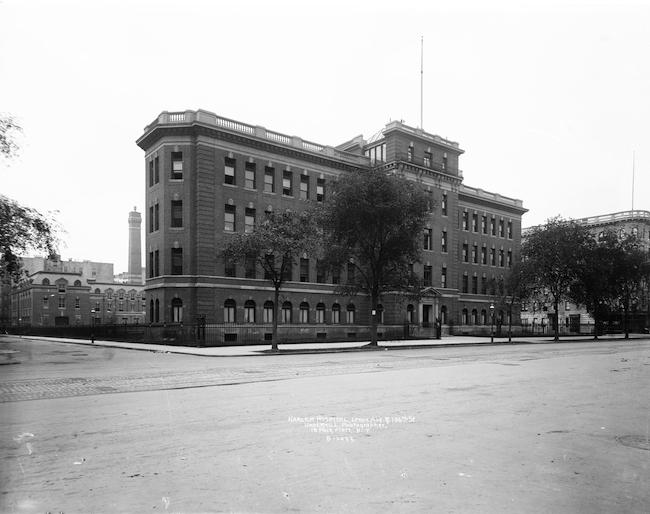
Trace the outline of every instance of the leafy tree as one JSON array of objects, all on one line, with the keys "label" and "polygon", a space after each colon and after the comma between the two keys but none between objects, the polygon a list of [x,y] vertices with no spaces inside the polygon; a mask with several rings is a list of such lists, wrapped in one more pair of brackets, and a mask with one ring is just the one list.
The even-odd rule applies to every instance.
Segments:
[{"label": "leafy tree", "polygon": [[650,275],[650,259],[647,251],[643,249],[637,236],[633,235],[625,235],[619,239],[619,244],[616,250],[616,256],[613,273],[614,293],[618,300],[619,306],[624,312],[624,330],[625,338],[629,337],[629,310],[642,293],[643,284]]},{"label": "leafy tree", "polygon": [[512,342],[512,323],[516,307],[521,305],[521,303],[531,295],[531,283],[533,283],[533,271],[527,262],[525,262],[520,259],[516,259],[506,274],[498,277],[492,278],[488,281],[488,290],[494,302],[496,308],[508,312],[509,323],[508,328],[508,341]]},{"label": "leafy tree", "polygon": [[53,216],[41,214],[32,208],[24,206],[15,201],[0,194],[0,275],[4,280],[19,282],[24,276],[22,264],[20,256],[32,251],[42,251],[51,256],[55,254],[59,241],[57,234],[59,227]]},{"label": "leafy tree", "polygon": [[578,281],[572,285],[572,298],[579,304],[584,305],[586,310],[593,317],[595,326],[594,339],[598,339],[598,331],[602,321],[602,317],[605,311],[609,310],[615,297],[616,282],[614,271],[617,266],[619,241],[617,234],[613,231],[609,230],[602,233],[597,241],[593,238],[586,242],[586,257],[583,268],[578,271]]},{"label": "leafy tree", "polygon": [[[362,294],[370,298],[372,311],[376,312],[381,296],[392,293],[417,297],[422,289],[422,279],[413,272],[413,264],[421,261],[422,234],[432,206],[431,199],[419,184],[400,175],[389,173],[375,168],[356,171],[342,176],[333,184],[329,199],[324,205],[320,220],[324,238],[322,263],[329,268],[342,268],[349,263],[355,273],[348,273],[347,282],[339,285],[337,291],[346,295]],[[372,315],[371,345],[377,345],[377,317]]]},{"label": "leafy tree", "polygon": [[559,341],[559,304],[564,301],[573,300],[572,292],[579,280],[580,270],[584,268],[587,257],[586,249],[592,236],[587,228],[571,220],[565,220],[559,217],[548,219],[544,225],[533,227],[522,244],[521,254],[523,259],[534,272],[530,277],[529,289],[538,295],[549,297],[554,306],[555,314],[553,321],[554,339]]},{"label": "leafy tree", "polygon": [[274,304],[272,338],[272,350],[278,350],[278,340],[277,333],[280,291],[288,280],[291,280],[291,272],[294,260],[303,252],[312,253],[317,249],[318,235],[315,223],[315,211],[310,208],[300,212],[266,212],[265,215],[250,233],[235,233],[226,238],[218,251],[218,256],[225,260],[240,261],[252,260],[263,269],[265,277],[274,288]]},{"label": "leafy tree", "polygon": [[9,158],[14,157],[17,153],[19,149],[19,146],[16,141],[16,135],[22,132],[22,128],[16,120],[15,118],[9,115],[0,115],[0,155]]}]

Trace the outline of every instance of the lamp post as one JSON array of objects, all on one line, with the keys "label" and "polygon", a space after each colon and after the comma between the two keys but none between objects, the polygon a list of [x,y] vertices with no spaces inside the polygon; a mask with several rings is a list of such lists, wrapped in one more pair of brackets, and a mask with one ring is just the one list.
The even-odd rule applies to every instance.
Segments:
[{"label": "lamp post", "polygon": [[490,306],[490,310],[491,328],[491,343],[495,342],[494,341],[494,306],[493,302]]}]

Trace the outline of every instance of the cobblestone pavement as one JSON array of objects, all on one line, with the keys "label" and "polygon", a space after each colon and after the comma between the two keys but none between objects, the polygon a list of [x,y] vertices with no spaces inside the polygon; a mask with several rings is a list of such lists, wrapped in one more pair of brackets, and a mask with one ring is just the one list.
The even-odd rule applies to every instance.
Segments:
[{"label": "cobblestone pavement", "polygon": [[382,352],[361,362],[328,362],[274,366],[215,368],[198,371],[132,374],[103,377],[91,377],[22,379],[0,382],[0,403],[44,399],[132,392],[218,386],[299,378],[385,371],[393,369],[406,369],[443,366],[471,362],[487,362],[500,363],[553,357],[558,355],[571,356],[586,354],[622,352],[639,348],[638,341],[628,344],[619,344],[614,348],[610,347],[568,346],[562,348],[524,347],[516,351],[496,352],[492,349],[477,348],[470,353],[442,356],[411,356],[389,352]]}]

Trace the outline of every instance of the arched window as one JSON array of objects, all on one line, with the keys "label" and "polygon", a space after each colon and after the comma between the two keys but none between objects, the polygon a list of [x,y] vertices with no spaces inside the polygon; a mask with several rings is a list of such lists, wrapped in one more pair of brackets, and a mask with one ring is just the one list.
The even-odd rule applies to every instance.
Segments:
[{"label": "arched window", "polygon": [[95,294],[100,294],[101,292],[99,288],[96,288],[94,291]]},{"label": "arched window", "polygon": [[224,323],[234,323],[236,320],[236,303],[233,299],[229,299],[224,302]]},{"label": "arched window", "polygon": [[440,315],[441,323],[443,324],[447,324],[448,320],[447,321],[448,316],[448,312],[447,307],[443,305],[441,308]]},{"label": "arched window", "polygon": [[43,285],[50,285],[50,280],[48,278],[44,278],[42,282]]},{"label": "arched window", "polygon": [[287,301],[283,303],[282,308],[282,323],[291,323],[292,321],[292,303]]},{"label": "arched window", "polygon": [[81,281],[79,280],[75,280],[74,285],[76,287],[80,287],[81,285]]},{"label": "arched window", "polygon": [[384,309],[382,304],[379,304],[378,303],[376,312],[377,320],[378,323],[384,323]]},{"label": "arched window", "polygon": [[332,305],[332,320],[331,320],[333,324],[339,324],[340,322],[340,311],[341,309],[340,304],[336,303]]},{"label": "arched window", "polygon": [[244,307],[244,323],[255,323],[255,309],[256,305],[253,300],[246,300]]},{"label": "arched window", "polygon": [[325,323],[325,305],[322,303],[318,303],[316,307],[316,323]]},{"label": "arched window", "polygon": [[149,313],[150,323],[154,323],[155,321],[154,314],[155,316],[154,304],[154,300],[152,299],[150,300],[150,304]]},{"label": "arched window", "polygon": [[478,311],[475,309],[472,310],[472,315],[471,322],[473,325],[477,325],[478,323]]},{"label": "arched window", "polygon": [[309,304],[306,302],[302,302],[299,307],[300,313],[300,323],[309,323]]},{"label": "arched window", "polygon": [[461,324],[464,325],[468,324],[468,311],[467,309],[463,309],[462,311]]},{"label": "arched window", "polygon": [[160,303],[159,299],[156,299],[155,302],[155,323],[159,323],[160,321]]},{"label": "arched window", "polygon": [[488,321],[487,314],[486,310],[484,309],[482,310],[481,311],[481,323],[482,325],[486,325]]},{"label": "arched window", "polygon": [[177,323],[182,322],[183,314],[183,301],[179,298],[174,298],[172,301],[172,322]]},{"label": "arched window", "polygon": [[413,323],[415,318],[414,313],[414,306],[411,304],[410,303],[407,307],[407,318],[406,318],[408,323]]},{"label": "arched window", "polygon": [[346,322],[350,324],[356,323],[355,322],[355,308],[354,304],[350,304],[347,306],[346,313]]},{"label": "arched window", "polygon": [[264,304],[263,319],[264,323],[273,323],[274,307],[274,303],[271,301],[266,301]]}]

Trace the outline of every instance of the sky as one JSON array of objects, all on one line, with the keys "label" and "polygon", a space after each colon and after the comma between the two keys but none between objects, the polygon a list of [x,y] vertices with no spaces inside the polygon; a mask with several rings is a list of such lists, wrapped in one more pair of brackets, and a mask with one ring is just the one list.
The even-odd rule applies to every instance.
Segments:
[{"label": "sky", "polygon": [[13,115],[23,126],[20,155],[10,161],[0,158],[0,193],[44,213],[53,211],[64,230],[61,258],[114,263],[116,273],[128,270],[128,212],[145,210],[145,154],[134,142],[161,111],[201,110],[333,147],[362,133],[367,139],[393,119],[458,142],[464,151],[460,161],[465,184],[524,201],[523,227],[533,226],[555,216],[574,219],[634,209],[650,211],[650,1],[477,2],[473,1],[300,1],[96,0],[72,1],[0,0],[0,113]]}]

